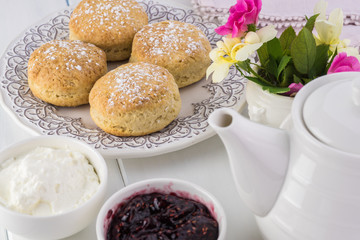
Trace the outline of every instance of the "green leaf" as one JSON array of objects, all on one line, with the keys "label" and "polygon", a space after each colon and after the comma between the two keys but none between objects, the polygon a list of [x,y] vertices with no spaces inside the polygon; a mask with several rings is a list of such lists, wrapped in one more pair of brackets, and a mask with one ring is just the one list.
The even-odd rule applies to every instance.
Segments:
[{"label": "green leaf", "polygon": [[305,79],[302,79],[305,85],[306,84],[308,83],[312,80],[314,79],[303,78]]},{"label": "green leaf", "polygon": [[300,78],[295,74],[293,75],[294,83],[302,83],[301,78]]},{"label": "green leaf", "polygon": [[284,31],[281,35],[279,39],[280,41],[281,46],[284,52],[284,54],[290,55],[290,51],[291,45],[293,41],[296,37],[296,35],[295,31],[292,26],[291,26],[284,30]]},{"label": "green leaf", "polygon": [[242,69],[247,72],[251,72],[249,71],[250,65],[250,60],[248,59],[244,61],[240,61],[236,63],[236,66],[240,68],[241,69]]},{"label": "green leaf", "polygon": [[269,72],[268,71],[268,70],[262,67],[262,68],[259,69],[257,73],[259,75],[256,77],[261,78],[261,79],[265,84],[266,82],[266,85],[272,86],[277,84],[277,82],[276,77]]},{"label": "green leaf", "polygon": [[259,58],[261,65],[264,66],[266,65],[269,59],[269,54],[267,48],[267,43],[265,43],[257,50],[257,54]]},{"label": "green leaf", "polygon": [[273,56],[270,55],[268,63],[265,66],[265,70],[271,74],[276,77],[277,76],[277,72],[278,66],[276,60]]},{"label": "green leaf", "polygon": [[307,19],[307,21],[305,27],[306,28],[311,32],[313,31],[315,23],[316,20],[319,15],[320,14],[315,14],[317,15],[314,15]]},{"label": "green leaf", "polygon": [[293,65],[292,64],[288,64],[284,70],[282,76],[281,74],[281,78],[280,87],[286,87],[290,85],[293,81],[294,77],[293,77],[296,71]]},{"label": "green leaf", "polygon": [[277,72],[276,76],[278,80],[281,73],[285,68],[291,59],[291,57],[286,55],[285,55],[282,57],[277,69]]},{"label": "green leaf", "polygon": [[337,53],[337,49],[336,47],[335,51],[331,57],[331,58],[327,65],[326,70],[326,74],[328,70],[332,64],[334,60],[334,59],[338,52]]},{"label": "green leaf", "polygon": [[289,91],[291,90],[287,87],[284,88],[280,87],[264,86],[262,88],[263,90],[267,90],[271,93],[277,94],[280,93],[284,93]]},{"label": "green leaf", "polygon": [[268,86],[268,84],[264,82],[260,79],[256,77],[246,76],[245,76],[247,79],[252,81],[262,86]]},{"label": "green leaf", "polygon": [[318,45],[316,48],[316,54],[315,61],[313,67],[315,77],[314,75],[312,78],[326,74],[326,71],[327,63],[329,59],[328,50],[329,52],[329,45],[327,45],[321,44],[323,45]]},{"label": "green leaf", "polygon": [[308,74],[312,68],[315,61],[316,53],[316,45],[315,40],[312,34],[307,28],[303,28],[299,33],[297,37],[294,40],[291,46],[291,56],[293,60],[296,70],[300,72],[302,74]]},{"label": "green leaf", "polygon": [[282,48],[280,42],[278,38],[273,38],[273,39],[267,42],[267,50],[269,55],[273,57],[276,61],[280,61],[283,54]]},{"label": "green leaf", "polygon": [[266,82],[265,82],[261,79],[257,77],[247,76],[244,77],[247,78],[247,79],[256,83],[259,85],[264,86],[271,87],[270,83]]}]

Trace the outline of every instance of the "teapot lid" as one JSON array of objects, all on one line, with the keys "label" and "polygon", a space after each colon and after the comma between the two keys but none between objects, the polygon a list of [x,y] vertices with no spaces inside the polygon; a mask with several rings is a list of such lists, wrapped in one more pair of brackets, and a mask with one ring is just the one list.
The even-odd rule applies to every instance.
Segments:
[{"label": "teapot lid", "polygon": [[324,143],[332,147],[351,153],[360,154],[360,78],[357,78],[330,82],[313,91],[305,101],[303,111],[303,116],[305,124],[313,136]]}]

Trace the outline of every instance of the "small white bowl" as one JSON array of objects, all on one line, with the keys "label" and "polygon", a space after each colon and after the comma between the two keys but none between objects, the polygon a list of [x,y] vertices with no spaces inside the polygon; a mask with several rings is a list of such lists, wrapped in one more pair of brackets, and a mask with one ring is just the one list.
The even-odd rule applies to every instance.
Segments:
[{"label": "small white bowl", "polygon": [[134,183],[123,188],[111,196],[103,205],[98,215],[96,223],[97,240],[106,240],[106,231],[111,220],[108,215],[110,210],[115,211],[120,203],[136,195],[157,192],[165,194],[174,193],[179,196],[194,200],[203,204],[207,207],[219,225],[219,233],[218,240],[225,240],[226,231],[227,225],[226,216],[222,206],[214,196],[201,187],[193,183],[183,180],[168,178],[155,178]]},{"label": "small white bowl", "polygon": [[107,186],[107,179],[108,177],[107,166],[102,156],[87,144],[73,138],[57,136],[42,136],[38,137],[30,138],[12,145],[0,152],[0,163],[12,157],[15,157],[27,152],[39,146],[57,148],[66,148],[75,151],[80,152],[86,156],[93,166],[100,180],[100,185],[98,191],[86,202],[73,210],[68,211],[60,214],[42,217],[23,214],[11,210],[0,204],[0,224],[9,231],[17,235],[30,239],[58,239],[70,236],[80,231],[89,225],[96,217],[105,197]]}]

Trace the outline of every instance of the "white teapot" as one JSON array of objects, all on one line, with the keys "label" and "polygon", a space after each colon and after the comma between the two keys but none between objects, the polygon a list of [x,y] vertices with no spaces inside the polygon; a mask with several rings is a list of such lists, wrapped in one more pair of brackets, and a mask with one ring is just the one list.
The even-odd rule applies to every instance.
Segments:
[{"label": "white teapot", "polygon": [[291,111],[291,128],[287,130],[269,127],[252,121],[233,110],[227,109],[219,109],[210,114],[209,123],[221,137],[229,156],[232,172],[239,194],[250,209],[255,213],[257,222],[265,239],[274,240],[360,240],[360,72],[350,72],[327,75],[314,80],[301,89],[294,99]]}]

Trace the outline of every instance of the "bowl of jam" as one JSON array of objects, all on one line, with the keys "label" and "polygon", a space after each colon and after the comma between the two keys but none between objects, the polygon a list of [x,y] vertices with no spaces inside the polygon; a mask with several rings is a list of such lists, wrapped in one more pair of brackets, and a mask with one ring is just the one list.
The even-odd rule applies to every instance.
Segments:
[{"label": "bowl of jam", "polygon": [[226,217],[223,209],[220,203],[214,196],[198,185],[183,180],[167,178],[157,178],[142,181],[131,184],[115,193],[104,203],[98,215],[96,225],[96,231],[98,240],[127,240],[132,239],[153,240],[193,240],[224,240],[226,231]]}]

